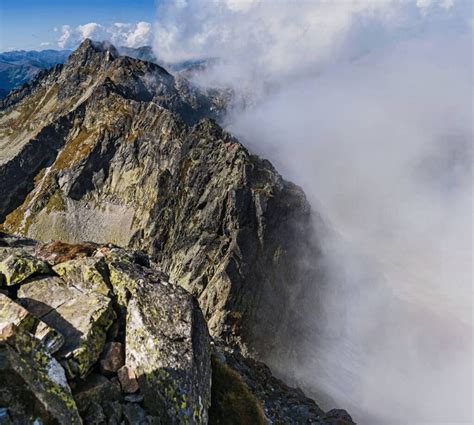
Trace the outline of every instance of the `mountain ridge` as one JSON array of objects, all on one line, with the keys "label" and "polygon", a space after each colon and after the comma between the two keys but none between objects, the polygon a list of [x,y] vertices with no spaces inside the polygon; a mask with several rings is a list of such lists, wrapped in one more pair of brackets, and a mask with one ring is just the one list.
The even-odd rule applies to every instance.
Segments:
[{"label": "mountain ridge", "polygon": [[100,244],[109,243],[145,251],[161,270],[198,300],[212,338],[218,343],[259,360],[276,357],[283,361],[298,349],[294,326],[301,305],[314,302],[305,297],[305,287],[316,284],[312,265],[319,255],[313,240],[312,211],[301,189],[281,177],[270,163],[255,156],[209,117],[218,118],[225,112],[226,93],[193,87],[186,79],[175,77],[158,65],[120,55],[113,46],[85,40],[65,63],[42,73],[30,83],[11,93],[0,104],[0,184],[6,194],[0,203],[0,230],[46,241],[55,239],[70,243],[89,241]]},{"label": "mountain ridge", "polygon": [[[29,82],[42,71],[65,62],[73,50],[61,50],[48,49],[44,50],[19,50],[0,52],[0,99],[4,98],[12,90],[17,89]],[[156,57],[151,46],[144,46],[133,48],[121,46],[116,49],[121,55],[154,63],[167,68],[172,74],[188,77],[214,61],[213,59],[205,59],[195,60],[166,64],[161,63]]]}]

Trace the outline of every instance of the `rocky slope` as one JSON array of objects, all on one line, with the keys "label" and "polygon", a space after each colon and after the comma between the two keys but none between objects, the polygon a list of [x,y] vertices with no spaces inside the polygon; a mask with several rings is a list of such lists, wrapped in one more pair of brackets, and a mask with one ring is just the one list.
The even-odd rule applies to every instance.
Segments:
[{"label": "rocky slope", "polygon": [[50,243],[42,245],[34,241],[0,234],[0,422],[12,424],[38,423],[85,424],[262,423],[311,423],[322,424],[351,423],[350,417],[342,411],[334,411],[324,414],[313,401],[274,378],[266,367],[222,346],[213,345],[203,316],[194,297],[168,279],[143,252],[127,250],[111,245]]},{"label": "rocky slope", "polygon": [[269,163],[252,155],[235,139],[221,130],[215,122],[201,118],[218,114],[217,100],[177,80],[157,65],[117,55],[113,47],[98,46],[87,40],[70,57],[66,64],[42,75],[30,85],[7,97],[0,118],[0,185],[6,195],[0,201],[0,219],[4,219],[3,229],[42,240],[57,239],[72,242],[87,240],[136,247],[146,250],[174,280],[198,298],[213,336],[254,342],[251,346],[275,343],[264,336],[285,332],[282,327],[289,323],[291,292],[302,290],[303,276],[298,276],[297,262],[303,255],[310,214],[309,207],[301,190],[281,178]]},{"label": "rocky slope", "polygon": [[[13,92],[0,103],[0,213],[1,229],[45,241],[56,239],[71,243],[89,241],[143,250],[169,278],[196,298],[204,315],[210,335],[218,345],[228,350],[239,350],[244,356],[234,364],[253,371],[248,355],[258,360],[270,358],[284,362],[288,356],[297,357],[298,339],[306,331],[294,328],[303,305],[313,305],[317,300],[307,300],[305,288],[315,283],[312,264],[319,250],[311,244],[311,211],[303,193],[298,187],[282,179],[269,162],[254,156],[210,118],[220,118],[227,100],[226,94],[213,90],[203,91],[192,86],[185,79],[174,77],[158,65],[119,55],[113,46],[86,41],[63,64],[42,73],[31,83]],[[146,321],[148,313],[143,312],[135,318],[151,335],[160,331]],[[89,371],[93,364],[79,365],[69,366],[75,378]],[[144,291],[140,298],[153,305],[160,295]],[[243,382],[253,388],[275,388],[269,381],[262,387],[244,382],[252,373],[243,373]],[[57,278],[43,284],[59,292]],[[123,294],[118,294],[118,305],[124,307]],[[106,310],[107,299],[99,301]],[[141,353],[138,359],[154,354]],[[117,321],[123,325],[123,314]],[[308,409],[316,415],[321,411]]]}]

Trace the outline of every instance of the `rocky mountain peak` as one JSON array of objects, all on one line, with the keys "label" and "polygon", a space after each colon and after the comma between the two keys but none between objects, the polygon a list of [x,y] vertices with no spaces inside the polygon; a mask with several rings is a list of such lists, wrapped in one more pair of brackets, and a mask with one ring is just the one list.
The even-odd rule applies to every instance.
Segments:
[{"label": "rocky mountain peak", "polygon": [[[8,96],[0,106],[0,186],[4,195],[0,200],[0,230],[47,242],[55,239],[73,245],[86,241],[104,246],[113,245],[143,251],[172,284],[194,297],[206,322],[206,330],[216,343],[244,357],[237,362],[245,370],[249,356],[257,360],[276,359],[282,362],[297,351],[298,339],[293,329],[302,303],[312,304],[305,296],[307,287],[315,284],[311,268],[318,255],[318,247],[313,244],[312,211],[301,189],[282,178],[270,163],[252,154],[235,138],[220,127],[217,121],[228,100],[225,93],[195,87],[184,79],[178,79],[156,64],[119,55],[113,46],[85,40],[65,63],[41,74],[31,83]],[[143,309],[136,319],[134,329],[143,325],[153,333],[165,332],[147,319]],[[71,371],[71,378],[86,377],[97,359]],[[155,306],[159,297],[150,288],[145,288],[142,296]],[[134,283],[127,281],[123,296],[129,299]],[[200,390],[198,385],[189,389],[195,399]],[[147,353],[141,353],[134,361],[139,364]],[[322,413],[316,408],[311,408],[316,417]],[[53,287],[63,285],[53,278]],[[145,306],[137,299],[138,310]],[[203,411],[198,422],[205,422]],[[301,331],[301,338],[311,338]],[[230,375],[224,367],[221,372]]]},{"label": "rocky mountain peak", "polygon": [[80,45],[71,55],[69,59],[73,59],[73,61],[81,60],[86,61],[98,53],[104,55],[110,60],[112,60],[120,56],[117,50],[110,42],[104,41],[94,41],[87,38]]}]

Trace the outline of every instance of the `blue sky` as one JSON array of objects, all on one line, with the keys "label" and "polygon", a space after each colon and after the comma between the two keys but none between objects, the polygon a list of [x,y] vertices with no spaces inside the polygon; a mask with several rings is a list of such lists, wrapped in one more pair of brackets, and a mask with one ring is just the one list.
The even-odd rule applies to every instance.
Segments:
[{"label": "blue sky", "polygon": [[[116,22],[123,22],[132,23],[142,21],[153,22],[156,15],[156,5],[154,0],[22,0],[0,0],[0,51],[15,49],[22,49],[57,48],[55,42],[59,36],[58,32],[54,32],[54,28],[59,28],[66,23],[72,27],[89,22],[96,22],[106,26]],[[40,44],[50,42],[50,46]]]}]

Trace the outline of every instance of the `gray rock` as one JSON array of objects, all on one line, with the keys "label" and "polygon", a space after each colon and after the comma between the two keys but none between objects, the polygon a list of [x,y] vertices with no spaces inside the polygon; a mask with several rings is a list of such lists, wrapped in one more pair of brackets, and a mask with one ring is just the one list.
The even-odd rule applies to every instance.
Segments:
[{"label": "gray rock", "polygon": [[65,425],[81,424],[82,423],[69,387],[67,383],[64,370],[58,362],[47,352],[39,341],[27,332],[12,325],[7,333],[4,328],[0,341],[0,405],[9,405],[9,414],[18,421],[13,423],[31,423],[36,419],[40,419],[42,423],[57,423]]},{"label": "gray rock", "polygon": [[150,414],[162,417],[165,423],[189,423],[202,424],[207,423],[210,400],[211,381],[210,344],[208,332],[201,312],[195,300],[181,288],[157,283],[140,286],[130,301],[128,307],[126,338],[126,364],[133,368],[138,378],[140,390],[144,397],[144,404]]},{"label": "gray rock", "polygon": [[115,316],[111,299],[93,290],[86,292],[67,284],[59,277],[47,277],[40,279],[34,280],[22,286],[18,293],[19,299],[26,308],[36,316],[63,335],[65,339],[65,343],[57,354],[65,367],[69,377],[85,376],[93,365],[99,358],[106,341],[106,333],[113,321]]},{"label": "gray rock", "polygon": [[60,349],[64,342],[64,337],[54,329],[33,315],[20,305],[15,302],[5,295],[0,293],[0,335],[13,324],[19,331],[30,333],[36,337],[50,353],[54,353]]},{"label": "gray rock", "polygon": [[22,249],[18,248],[0,248],[0,275],[4,275],[4,281],[7,286],[20,283],[29,277],[35,275],[46,274],[50,273],[50,268],[48,264],[41,260],[32,256]]}]

